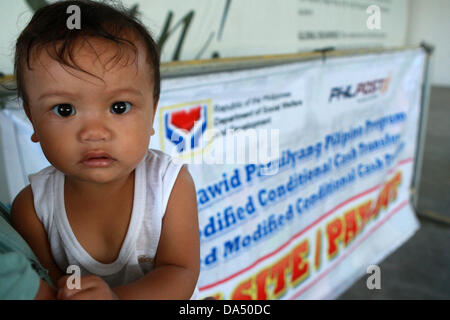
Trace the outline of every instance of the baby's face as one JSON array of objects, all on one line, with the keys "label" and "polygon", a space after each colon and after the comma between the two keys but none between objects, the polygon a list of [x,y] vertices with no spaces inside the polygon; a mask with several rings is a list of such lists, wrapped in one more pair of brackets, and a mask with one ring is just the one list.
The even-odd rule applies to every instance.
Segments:
[{"label": "baby's face", "polygon": [[35,131],[34,141],[39,141],[46,157],[52,165],[67,175],[80,180],[101,183],[109,182],[125,177],[133,171],[146,154],[153,131],[153,123],[156,107],[153,96],[153,80],[147,60],[144,47],[137,43],[138,55],[126,48],[122,59],[118,62],[111,60],[118,50],[115,46],[100,40],[90,39],[90,43],[97,53],[87,44],[77,47],[74,55],[76,64],[82,69],[98,77],[64,66],[50,57],[44,48],[31,63],[32,70],[27,70],[25,74],[25,87],[28,97],[28,115]]}]

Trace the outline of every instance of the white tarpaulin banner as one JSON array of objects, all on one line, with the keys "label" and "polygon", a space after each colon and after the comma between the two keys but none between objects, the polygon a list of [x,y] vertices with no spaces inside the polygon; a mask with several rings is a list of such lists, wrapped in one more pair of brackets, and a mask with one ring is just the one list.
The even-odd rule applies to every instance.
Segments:
[{"label": "white tarpaulin banner", "polygon": [[[365,273],[369,266],[378,263],[409,238],[419,227],[410,203],[410,188],[413,172],[425,54],[421,49],[293,63],[285,65],[164,80],[155,122],[155,132],[149,147],[164,151],[187,163],[196,185],[201,243],[201,270],[199,288],[202,297],[213,296],[223,299],[313,299],[334,298]],[[26,176],[48,165],[40,149],[29,140],[33,130],[21,110],[8,109],[1,112],[2,144],[8,183],[11,198],[27,184]]]},{"label": "white tarpaulin banner", "polygon": [[[197,186],[201,242],[201,258],[202,268],[199,285],[202,294],[228,299],[282,299],[333,298],[365,272],[368,266],[377,263],[412,235],[419,226],[410,204],[410,188],[413,171],[425,54],[420,49],[400,52],[332,59],[326,61],[302,62],[282,66],[190,77],[164,81],[158,115],[159,140],[154,139],[154,146],[173,155],[182,153]],[[238,137],[246,136],[242,160],[237,158],[241,145],[227,133],[238,132]]]}]

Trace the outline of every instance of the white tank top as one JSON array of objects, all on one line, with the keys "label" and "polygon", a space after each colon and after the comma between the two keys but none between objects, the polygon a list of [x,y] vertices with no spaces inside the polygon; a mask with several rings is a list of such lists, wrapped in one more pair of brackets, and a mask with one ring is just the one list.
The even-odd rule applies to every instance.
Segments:
[{"label": "white tank top", "polygon": [[[94,274],[100,276],[111,287],[127,284],[135,281],[152,269],[161,233],[162,220],[165,212],[170,194],[182,165],[174,162],[172,157],[158,150],[150,149],[144,158],[136,168],[134,197],[131,218],[126,236],[116,260],[109,264],[100,263],[92,257],[81,245],[76,238],[67,219],[64,201],[64,186],[65,176],[62,172],[51,166],[28,176],[30,181],[34,199],[35,210],[47,233],[53,257],[60,270],[65,272],[70,264],[80,266],[81,275]],[[196,298],[198,291],[197,286],[191,299]]]}]

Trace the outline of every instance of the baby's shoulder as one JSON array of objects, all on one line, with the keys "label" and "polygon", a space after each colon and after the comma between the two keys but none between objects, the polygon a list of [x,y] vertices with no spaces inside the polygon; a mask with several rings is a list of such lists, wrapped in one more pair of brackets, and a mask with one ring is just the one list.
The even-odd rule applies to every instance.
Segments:
[{"label": "baby's shoulder", "polygon": [[33,203],[33,196],[32,189],[30,184],[29,184],[23,188],[15,197],[12,204],[11,209],[12,207],[12,211],[23,211],[19,209],[26,207],[27,209],[31,207]]},{"label": "baby's shoulder", "polygon": [[34,208],[33,199],[33,193],[31,187],[31,185],[27,185],[18,193],[13,201],[11,208],[11,221],[13,226],[20,231],[22,225],[28,226],[32,222],[36,220],[36,213]]}]

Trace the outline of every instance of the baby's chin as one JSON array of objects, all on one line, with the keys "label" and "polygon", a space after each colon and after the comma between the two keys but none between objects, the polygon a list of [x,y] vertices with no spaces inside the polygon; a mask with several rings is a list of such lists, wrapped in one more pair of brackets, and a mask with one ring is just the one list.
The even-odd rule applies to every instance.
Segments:
[{"label": "baby's chin", "polygon": [[88,183],[93,184],[104,185],[112,183],[117,182],[125,178],[129,177],[132,171],[120,169],[112,167],[106,168],[84,168],[80,170],[72,171],[64,173],[69,179],[83,183]]}]

